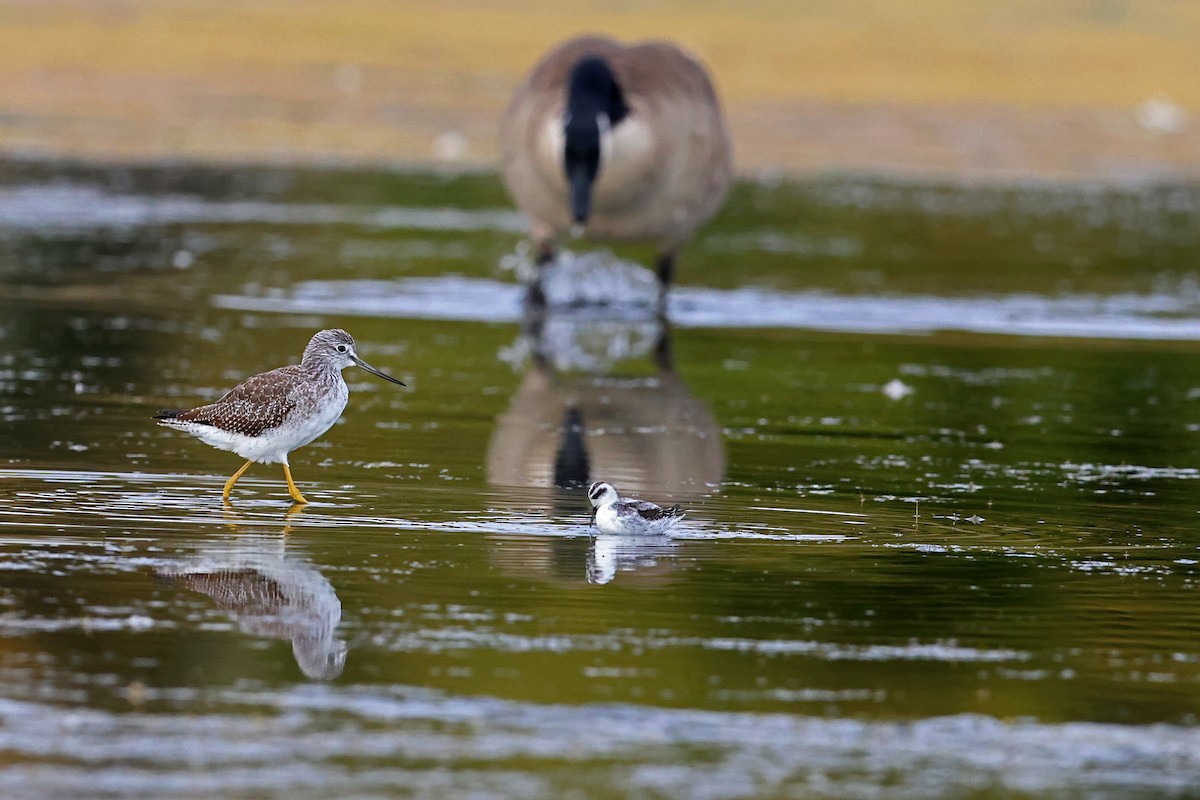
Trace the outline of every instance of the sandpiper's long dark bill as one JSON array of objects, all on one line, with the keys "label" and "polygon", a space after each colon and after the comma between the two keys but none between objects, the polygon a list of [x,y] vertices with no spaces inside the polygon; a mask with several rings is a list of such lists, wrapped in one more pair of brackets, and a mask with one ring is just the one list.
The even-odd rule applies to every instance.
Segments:
[{"label": "sandpiper's long dark bill", "polygon": [[345,409],[348,399],[348,389],[341,370],[354,364],[381,378],[403,386],[402,382],[370,365],[357,355],[354,339],[342,329],[328,329],[315,334],[306,347],[300,364],[287,366],[252,376],[236,386],[214,403],[187,410],[164,410],[154,417],[161,425],[183,431],[216,448],[237,453],[248,461],[224,484],[223,499],[228,501],[234,485],[252,463],[282,463],[290,495],[295,502],[308,503],[292,479],[288,459],[290,452],[313,441],[331,428]]}]

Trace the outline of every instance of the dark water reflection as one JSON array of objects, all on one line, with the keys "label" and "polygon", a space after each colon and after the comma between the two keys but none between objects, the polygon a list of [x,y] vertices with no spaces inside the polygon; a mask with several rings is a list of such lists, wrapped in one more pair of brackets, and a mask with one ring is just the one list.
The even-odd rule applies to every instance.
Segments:
[{"label": "dark water reflection", "polygon": [[[491,177],[123,169],[17,164],[0,171],[0,698],[3,797],[140,796],[720,797],[1188,797],[1200,783],[1200,362],[1193,327],[1200,220],[1195,189],[1168,187],[1106,192],[1041,188],[995,192],[851,182],[747,185],[689,255],[674,326],[618,309],[553,314],[542,326],[522,324],[497,265],[514,257],[518,234]],[[275,470],[252,470],[240,483],[234,511],[221,508],[219,488],[238,461],[150,423],[154,409],[214,397],[247,374],[295,360],[313,329],[337,325],[354,334],[366,359],[410,384],[402,394],[350,374],[351,400],[342,422],[292,461],[310,506],[293,513]],[[672,538],[595,536],[579,481],[594,477],[688,509]],[[1012,335],[965,334],[945,309],[1014,318]],[[1027,309],[1075,314],[1071,339],[1032,337]],[[776,324],[754,320],[755,298],[773,298]],[[937,305],[938,321],[911,318]]]},{"label": "dark water reflection", "polygon": [[[721,429],[709,408],[691,392],[675,369],[670,328],[663,321],[573,320],[564,311],[537,322],[528,333],[529,365],[508,410],[498,418],[488,449],[487,480],[495,486],[554,487],[583,487],[595,480],[608,480],[634,496],[652,495],[690,501],[719,487],[724,474],[724,454]],[[644,374],[596,369],[587,344],[593,343],[612,352],[614,342],[645,343],[615,347],[620,356],[640,355],[646,363]],[[580,361],[592,369],[578,370]],[[570,499],[578,507],[579,496]]]}]

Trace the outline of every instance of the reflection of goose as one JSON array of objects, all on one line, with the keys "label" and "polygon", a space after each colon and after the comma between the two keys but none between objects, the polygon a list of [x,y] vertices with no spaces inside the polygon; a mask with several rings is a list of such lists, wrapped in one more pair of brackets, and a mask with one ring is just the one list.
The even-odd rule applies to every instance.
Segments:
[{"label": "reflection of goose", "polygon": [[329,581],[307,561],[284,554],[286,538],[243,534],[223,547],[205,546],[199,556],[155,571],[156,581],[208,595],[221,609],[230,613],[241,631],[254,636],[290,640],[297,663],[306,676],[322,680],[335,678],[342,673],[347,655],[347,644],[333,635],[341,617],[341,604]]},{"label": "reflection of goose", "polygon": [[597,241],[647,241],[658,246],[658,278],[664,293],[673,278],[675,253],[717,211],[727,191],[732,171],[731,151],[720,106],[706,70],[695,58],[667,42],[647,42],[627,46],[603,37],[580,37],[564,43],[545,56],[515,92],[501,124],[503,178],[510,193],[529,221],[541,264],[552,259],[556,241],[575,225]]},{"label": "reflection of goose", "polygon": [[[658,370],[651,376],[634,378],[596,375],[561,376],[549,365],[557,360],[548,349],[571,350],[568,344],[540,340],[530,367],[508,410],[499,417],[489,445],[487,464],[488,481],[495,485],[543,487],[581,486],[600,476],[635,493],[670,496],[682,501],[705,493],[708,485],[719,483],[724,473],[724,453],[720,430],[712,414],[672,369],[668,331],[664,329],[654,355]],[[574,337],[586,336],[588,322],[575,327]],[[580,498],[580,511],[587,513],[587,500]]]},{"label": "reflection of goose", "polygon": [[586,433],[581,412],[575,407],[568,407],[565,412],[561,430],[560,445],[555,455],[553,485],[566,488],[586,485],[590,473],[590,467],[585,438]]}]

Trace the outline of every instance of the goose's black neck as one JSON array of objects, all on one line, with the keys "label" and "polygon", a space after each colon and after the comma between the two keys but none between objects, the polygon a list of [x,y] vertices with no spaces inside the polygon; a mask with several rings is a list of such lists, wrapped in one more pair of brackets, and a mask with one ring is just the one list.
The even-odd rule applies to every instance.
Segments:
[{"label": "goose's black neck", "polygon": [[598,114],[607,117],[609,125],[615,126],[630,113],[622,90],[616,79],[608,62],[599,56],[583,56],[573,67],[569,78],[567,103],[568,127],[574,122],[595,122]]},{"label": "goose's black neck", "polygon": [[620,123],[630,113],[622,91],[607,61],[597,56],[585,56],[576,62],[570,73],[564,125],[564,143],[563,166],[570,188],[572,219],[581,225],[586,222],[590,213],[592,187],[600,168],[602,127],[610,128]]}]

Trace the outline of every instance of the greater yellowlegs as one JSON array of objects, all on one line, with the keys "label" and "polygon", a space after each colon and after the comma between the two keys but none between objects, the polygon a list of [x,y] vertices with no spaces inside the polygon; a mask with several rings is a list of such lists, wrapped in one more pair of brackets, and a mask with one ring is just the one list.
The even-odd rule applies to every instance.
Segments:
[{"label": "greater yellowlegs", "polygon": [[300,365],[290,365],[252,376],[235,387],[214,403],[187,410],[164,410],[154,417],[163,425],[185,432],[216,448],[237,453],[248,461],[224,484],[223,499],[227,501],[236,482],[254,462],[282,464],[290,495],[295,502],[308,503],[292,479],[288,459],[290,452],[313,441],[327,431],[341,415],[347,404],[348,388],[340,372],[352,363],[384,379],[403,386],[402,382],[369,365],[358,356],[353,338],[341,329],[329,329],[316,333],[306,347]]},{"label": "greater yellowlegs", "polygon": [[663,508],[656,504],[641,500],[621,498],[613,486],[605,482],[598,481],[589,485],[588,496],[594,510],[593,514],[595,523],[602,532],[616,534],[633,534],[662,533],[683,518],[683,513],[679,505]]}]

